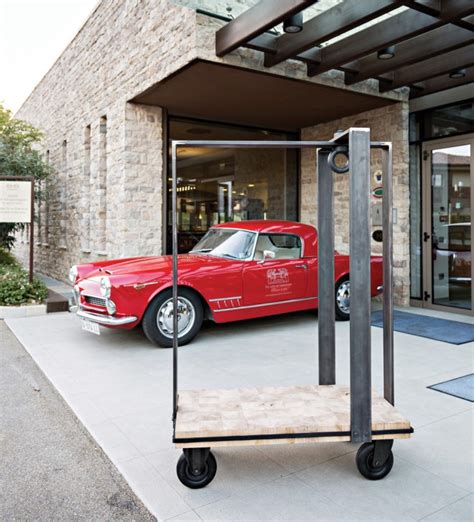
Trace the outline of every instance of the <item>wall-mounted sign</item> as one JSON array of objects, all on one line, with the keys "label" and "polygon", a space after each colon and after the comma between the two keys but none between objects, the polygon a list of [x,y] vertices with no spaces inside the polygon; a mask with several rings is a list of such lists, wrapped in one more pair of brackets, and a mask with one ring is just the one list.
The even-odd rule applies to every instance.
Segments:
[{"label": "wall-mounted sign", "polygon": [[383,222],[382,207],[382,203],[376,202],[378,203],[373,204],[372,207],[372,226],[382,226]]},{"label": "wall-mounted sign", "polygon": [[376,198],[382,198],[383,196],[383,187],[381,186],[376,186],[372,191],[372,196]]},{"label": "wall-mounted sign", "polygon": [[27,180],[23,181],[17,180],[0,180],[0,223],[31,223],[32,215],[32,195],[33,185],[31,181]]}]

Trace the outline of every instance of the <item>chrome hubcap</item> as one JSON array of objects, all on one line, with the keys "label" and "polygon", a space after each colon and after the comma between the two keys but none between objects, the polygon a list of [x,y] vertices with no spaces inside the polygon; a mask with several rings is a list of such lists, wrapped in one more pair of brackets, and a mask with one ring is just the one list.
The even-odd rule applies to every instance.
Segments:
[{"label": "chrome hubcap", "polygon": [[[181,337],[187,334],[193,326],[195,318],[195,310],[193,304],[183,296],[178,299],[178,336]],[[171,298],[162,304],[158,311],[157,318],[157,326],[160,332],[165,336],[169,338],[173,338],[173,299]]]},{"label": "chrome hubcap", "polygon": [[350,313],[350,281],[343,281],[339,286],[336,293],[336,302],[339,309],[344,313]]}]

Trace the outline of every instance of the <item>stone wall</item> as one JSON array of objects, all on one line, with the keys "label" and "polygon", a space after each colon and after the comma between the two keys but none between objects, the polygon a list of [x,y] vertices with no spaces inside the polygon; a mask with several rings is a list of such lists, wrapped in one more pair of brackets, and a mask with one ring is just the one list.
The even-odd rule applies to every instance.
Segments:
[{"label": "stone wall", "polygon": [[[408,139],[408,103],[399,103],[302,130],[302,140],[320,140],[331,139],[336,131],[354,127],[368,127],[371,131],[371,141],[391,141],[393,145],[393,188],[394,206],[397,210],[397,222],[394,226],[394,278],[396,299],[397,303],[405,305],[409,304],[409,220]],[[301,221],[317,225],[317,209],[316,156],[314,152],[307,149],[302,152],[301,163]],[[349,237],[349,191],[348,174],[335,174],[334,194],[335,216],[335,248],[342,252],[348,253]],[[371,167],[373,175],[381,169],[381,152],[371,151]],[[382,244],[372,241],[372,253],[381,253]],[[373,205],[381,201],[373,198]],[[377,186],[373,176],[372,187]],[[382,228],[379,226],[372,226],[373,230]]]},{"label": "stone wall", "polygon": [[[195,13],[193,2],[158,0],[102,0],[67,48],[27,99],[16,116],[29,122],[45,132],[44,149],[45,158],[55,167],[56,173],[42,189],[49,194],[48,200],[37,209],[35,256],[36,270],[64,280],[70,265],[96,259],[162,252],[163,163],[162,152],[162,112],[160,108],[128,103],[136,96],[197,58],[265,71],[262,53],[241,48],[223,58],[215,57],[215,33],[225,22]],[[290,60],[270,69],[271,73],[333,86],[378,95],[378,90],[373,81],[363,82],[353,87],[345,87],[342,73],[334,71],[309,79],[304,64]],[[20,234],[15,253],[26,262],[28,254],[27,234]],[[328,8],[340,0],[320,0],[313,9],[320,10]],[[407,97],[402,91],[383,94],[386,99],[403,100]],[[217,0],[214,11],[225,11],[226,1]],[[241,0],[236,5],[242,10],[249,2]],[[338,128],[342,123],[333,123],[326,128]],[[303,218],[306,204],[303,200]]]},{"label": "stone wall", "polygon": [[[192,10],[161,0],[137,1],[103,0],[47,74],[34,90],[16,115],[43,130],[45,134],[43,148],[45,156],[55,169],[55,174],[47,184],[48,200],[36,209],[37,220],[35,234],[35,270],[64,280],[71,264],[100,258],[161,253],[162,243],[162,109],[127,103],[136,95],[195,58],[196,15]],[[27,234],[20,234],[15,253],[26,264],[29,248]]]}]

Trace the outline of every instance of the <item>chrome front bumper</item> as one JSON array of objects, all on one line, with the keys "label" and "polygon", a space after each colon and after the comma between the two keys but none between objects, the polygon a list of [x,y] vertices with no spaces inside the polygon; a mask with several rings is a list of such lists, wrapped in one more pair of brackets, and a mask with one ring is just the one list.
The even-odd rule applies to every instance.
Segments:
[{"label": "chrome front bumper", "polygon": [[133,316],[117,317],[95,313],[79,309],[76,312],[78,317],[106,326],[119,326],[129,324],[137,321],[137,317]]}]

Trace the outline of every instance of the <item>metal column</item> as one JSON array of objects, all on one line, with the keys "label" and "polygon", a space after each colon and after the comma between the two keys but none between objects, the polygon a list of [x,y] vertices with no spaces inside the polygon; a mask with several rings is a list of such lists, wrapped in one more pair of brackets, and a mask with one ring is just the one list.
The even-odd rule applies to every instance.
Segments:
[{"label": "metal column", "polygon": [[350,200],[350,272],[351,294],[350,346],[351,440],[355,442],[365,442],[371,440],[371,328],[370,322],[371,306],[371,292],[370,263],[371,248],[370,221],[370,130],[362,129],[349,129]]},{"label": "metal column", "polygon": [[383,364],[384,386],[384,398],[393,405],[394,403],[394,356],[393,317],[393,300],[392,296],[393,290],[393,207],[392,157],[392,146],[389,142],[382,150],[382,171],[383,193],[382,211],[383,217]]},{"label": "metal column", "polygon": [[335,318],[334,295],[334,220],[333,197],[333,174],[328,161],[330,150],[324,149],[317,149],[317,179],[318,201],[318,341],[319,373],[319,385],[326,385],[335,384],[336,373],[335,350]]},{"label": "metal column", "polygon": [[173,417],[173,422],[175,421],[177,412],[178,394],[178,334],[177,336],[178,328],[178,276],[178,256],[177,225],[177,160],[176,156],[177,152],[177,144],[173,140],[172,145],[172,244],[173,266],[173,286],[172,290],[173,298]]}]

